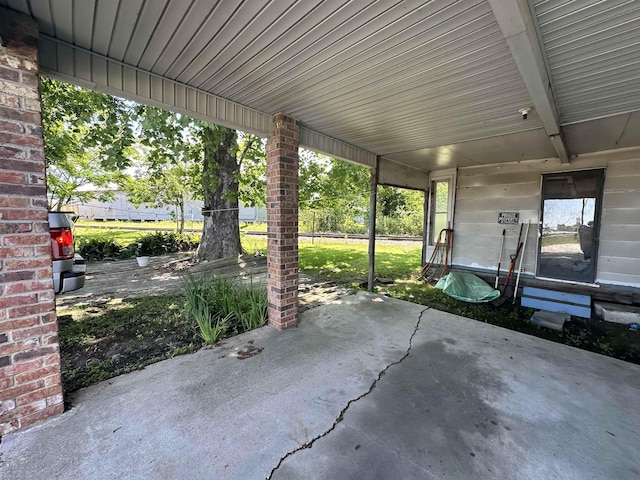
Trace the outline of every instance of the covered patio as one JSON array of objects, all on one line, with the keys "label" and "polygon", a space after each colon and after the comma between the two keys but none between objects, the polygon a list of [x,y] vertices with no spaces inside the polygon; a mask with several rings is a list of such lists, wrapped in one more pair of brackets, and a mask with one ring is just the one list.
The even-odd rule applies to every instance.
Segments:
[{"label": "covered patio", "polygon": [[2,441],[0,475],[15,480],[64,478],[297,479],[486,478],[595,479],[632,478],[640,474],[637,452],[640,418],[636,400],[640,394],[639,366],[382,296],[359,293],[301,313],[299,328],[280,332],[266,326],[197,353],[168,360],[82,390],[72,400],[71,411],[26,430],[8,435]]},{"label": "covered patio", "polygon": [[[166,0],[62,1],[0,0],[0,182],[6,195],[0,204],[2,245],[7,246],[0,269],[0,288],[6,296],[0,309],[1,433],[25,427],[63,410],[50,260],[38,79],[41,74],[252,133],[268,138],[268,266],[269,324],[281,330],[298,324],[298,268],[297,245],[298,197],[298,150],[301,146],[371,168],[371,212],[374,219],[377,184],[425,190],[425,259],[432,252],[438,217],[457,231],[452,258],[461,266],[487,270],[495,266],[498,212],[520,212],[520,220],[540,224],[540,174],[571,170],[608,169],[604,190],[606,220],[597,270],[588,288],[598,292],[599,283],[639,288],[640,259],[637,252],[640,144],[639,42],[640,6],[634,1],[497,0],[371,1]],[[441,182],[449,186],[446,210],[436,212],[432,191]],[[525,257],[526,273],[535,272],[536,258],[533,248]],[[370,246],[370,286],[374,276],[375,243],[372,235]]]}]

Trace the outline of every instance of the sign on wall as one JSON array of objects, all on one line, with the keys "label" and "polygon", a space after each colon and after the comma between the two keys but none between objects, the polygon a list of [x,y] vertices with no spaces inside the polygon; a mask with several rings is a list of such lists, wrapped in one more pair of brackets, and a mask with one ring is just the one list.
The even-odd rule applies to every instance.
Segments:
[{"label": "sign on wall", "polygon": [[499,212],[498,223],[501,224],[518,224],[519,222],[519,212]]}]

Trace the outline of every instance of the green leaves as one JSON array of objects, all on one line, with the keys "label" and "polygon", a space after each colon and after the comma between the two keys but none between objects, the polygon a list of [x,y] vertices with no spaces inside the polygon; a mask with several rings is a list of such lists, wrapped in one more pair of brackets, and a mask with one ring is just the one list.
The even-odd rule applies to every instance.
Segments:
[{"label": "green leaves", "polygon": [[[120,185],[125,177],[121,170],[130,165],[130,149],[133,142],[131,123],[133,104],[99,92],[84,89],[50,79],[46,77],[41,77],[43,132],[45,143],[45,156],[47,164],[48,186],[51,209],[59,209],[65,204],[74,199],[85,201],[100,195],[99,191],[111,185]],[[83,191],[82,187],[90,187]]]}]

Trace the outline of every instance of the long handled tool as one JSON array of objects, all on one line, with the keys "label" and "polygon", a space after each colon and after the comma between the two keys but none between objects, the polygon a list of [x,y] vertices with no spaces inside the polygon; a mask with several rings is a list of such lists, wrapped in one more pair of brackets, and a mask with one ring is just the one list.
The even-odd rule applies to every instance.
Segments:
[{"label": "long handled tool", "polygon": [[495,280],[494,289],[498,289],[499,280],[500,274],[500,270],[502,258],[503,250],[505,239],[506,229],[503,229],[501,242],[500,247],[499,257],[496,275]]},{"label": "long handled tool", "polygon": [[524,253],[526,248],[527,238],[528,238],[531,221],[529,220],[526,230],[525,236],[522,244],[522,248],[520,254],[520,261],[515,285],[513,295],[513,304],[517,303],[516,302],[517,292],[519,284],[521,272],[522,272],[522,266],[524,257]]},{"label": "long handled tool", "polygon": [[[446,275],[449,261],[449,255],[452,245],[452,240],[453,230],[448,228],[441,230],[438,236],[431,256],[428,262],[423,267],[421,273],[421,278],[428,280],[437,275],[437,269],[441,267],[441,276]],[[433,269],[433,273],[431,275],[429,271]]]},{"label": "long handled tool", "polygon": [[511,260],[507,276],[505,280],[504,287],[502,292],[504,296],[507,289],[510,278],[515,267],[516,262],[521,250],[522,246],[522,236],[524,224],[521,224],[518,240],[517,248],[515,254],[511,254],[510,257]]}]

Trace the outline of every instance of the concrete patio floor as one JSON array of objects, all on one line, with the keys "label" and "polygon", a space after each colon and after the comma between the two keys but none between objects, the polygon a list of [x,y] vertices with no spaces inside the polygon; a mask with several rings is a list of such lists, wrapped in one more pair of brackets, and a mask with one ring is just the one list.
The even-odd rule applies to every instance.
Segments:
[{"label": "concrete patio floor", "polygon": [[477,479],[607,479],[640,477],[640,408],[640,366],[627,363],[382,296],[359,293],[302,313],[300,327],[282,332],[266,327],[231,339],[218,346],[162,362],[82,390],[73,399],[74,407],[64,414],[27,430],[6,435],[0,446],[0,477],[7,479],[265,479]]}]

